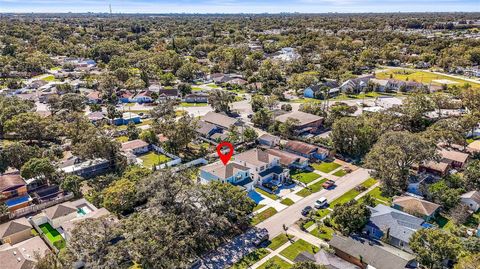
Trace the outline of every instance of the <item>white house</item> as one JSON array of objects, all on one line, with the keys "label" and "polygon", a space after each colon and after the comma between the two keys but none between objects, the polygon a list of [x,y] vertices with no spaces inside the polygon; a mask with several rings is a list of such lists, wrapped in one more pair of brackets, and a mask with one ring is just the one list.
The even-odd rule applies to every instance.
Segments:
[{"label": "white house", "polygon": [[471,191],[461,195],[461,203],[467,205],[471,210],[475,212],[479,210],[480,208],[480,192],[478,191]]}]

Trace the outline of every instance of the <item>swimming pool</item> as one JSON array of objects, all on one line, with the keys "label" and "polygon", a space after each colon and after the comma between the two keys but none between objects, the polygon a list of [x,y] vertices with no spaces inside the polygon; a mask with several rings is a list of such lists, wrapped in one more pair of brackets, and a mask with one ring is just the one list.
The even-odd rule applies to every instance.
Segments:
[{"label": "swimming pool", "polygon": [[29,202],[31,199],[32,198],[28,195],[24,195],[26,196],[23,196],[15,198],[5,201],[5,203],[8,207],[12,207],[25,203]]},{"label": "swimming pool", "polygon": [[84,216],[89,213],[93,211],[87,206],[83,206],[79,208],[78,207],[77,214],[79,216]]}]

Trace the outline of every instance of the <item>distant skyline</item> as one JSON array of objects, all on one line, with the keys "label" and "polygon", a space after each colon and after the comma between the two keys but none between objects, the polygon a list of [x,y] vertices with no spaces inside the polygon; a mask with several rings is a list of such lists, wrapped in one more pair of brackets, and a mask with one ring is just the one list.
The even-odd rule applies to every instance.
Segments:
[{"label": "distant skyline", "polygon": [[104,0],[32,0],[28,1],[6,0],[0,0],[0,13],[13,12],[17,13],[66,12],[78,13],[91,12],[109,12],[109,5],[111,4],[113,13],[275,13],[286,12],[319,13],[337,12],[344,13],[391,12],[480,12],[480,0],[464,0],[460,1],[450,0],[337,0],[263,0],[256,1],[252,0],[159,0],[114,0],[110,1]]}]

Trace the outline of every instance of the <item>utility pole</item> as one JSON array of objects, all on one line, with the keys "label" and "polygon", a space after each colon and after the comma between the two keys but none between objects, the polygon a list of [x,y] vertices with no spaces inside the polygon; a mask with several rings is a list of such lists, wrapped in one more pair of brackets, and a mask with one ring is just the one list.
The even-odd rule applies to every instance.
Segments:
[{"label": "utility pole", "polygon": [[110,2],[109,7],[109,12],[111,16],[112,14],[112,7]]}]

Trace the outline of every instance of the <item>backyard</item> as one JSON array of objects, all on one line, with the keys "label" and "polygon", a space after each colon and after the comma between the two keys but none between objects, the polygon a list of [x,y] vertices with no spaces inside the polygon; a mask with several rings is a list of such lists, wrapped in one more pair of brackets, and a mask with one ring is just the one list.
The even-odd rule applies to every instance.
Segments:
[{"label": "backyard", "polygon": [[65,241],[61,234],[48,223],[46,223],[39,226],[42,231],[49,241],[59,250],[64,248],[65,246]]},{"label": "backyard", "polygon": [[171,160],[169,157],[162,154],[159,154],[155,152],[150,152],[146,154],[139,157],[139,159],[141,159],[143,163],[143,166],[149,168],[153,168],[154,166],[162,164],[167,162]]}]

